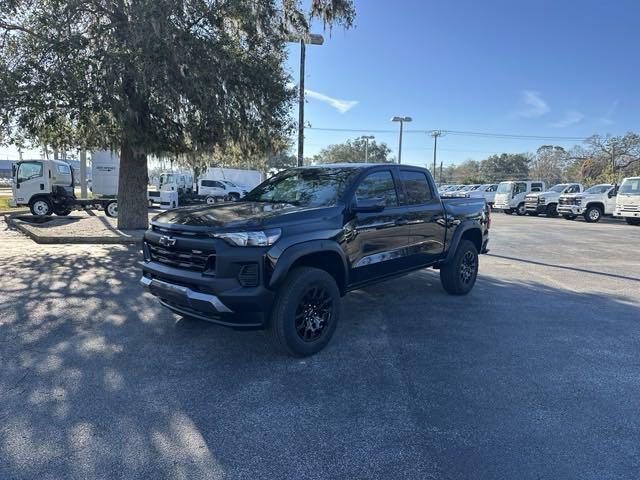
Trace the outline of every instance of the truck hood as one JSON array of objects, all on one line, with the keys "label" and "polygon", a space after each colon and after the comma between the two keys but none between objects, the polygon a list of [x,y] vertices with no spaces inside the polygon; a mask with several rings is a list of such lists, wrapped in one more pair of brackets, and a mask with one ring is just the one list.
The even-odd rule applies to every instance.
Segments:
[{"label": "truck hood", "polygon": [[216,230],[241,229],[270,227],[293,223],[309,219],[306,213],[312,210],[332,210],[336,207],[303,207],[285,203],[249,202],[237,202],[200,206],[179,208],[167,211],[156,216],[151,221],[152,225],[163,227],[180,226],[192,227],[208,230],[212,229]]}]

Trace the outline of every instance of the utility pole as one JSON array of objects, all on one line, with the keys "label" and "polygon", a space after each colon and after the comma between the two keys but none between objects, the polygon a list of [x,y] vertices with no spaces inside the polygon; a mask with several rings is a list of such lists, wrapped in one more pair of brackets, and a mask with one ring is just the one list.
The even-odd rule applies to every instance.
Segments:
[{"label": "utility pole", "polygon": [[433,159],[433,169],[432,171],[434,176],[434,178],[436,174],[436,170],[437,148],[437,138],[443,135],[442,131],[436,130],[435,130],[431,132],[431,136],[434,138]]},{"label": "utility pole", "polygon": [[376,137],[372,136],[362,136],[364,137],[360,137],[365,140],[365,163],[368,163],[368,150],[369,140],[372,140]]},{"label": "utility pole", "polygon": [[301,44],[300,45],[300,73],[298,99],[299,104],[298,135],[298,153],[297,163],[299,167],[303,166],[304,154],[304,124],[305,80],[306,44],[321,45],[324,43],[324,36],[317,34],[307,34],[309,35],[299,37],[295,36],[291,36],[287,41]]},{"label": "utility pole", "polygon": [[305,85],[305,67],[306,47],[303,37],[300,40],[300,68],[299,91],[299,105],[298,136],[298,156],[297,163],[298,167],[302,167],[304,159],[304,111],[305,91],[304,93]]}]

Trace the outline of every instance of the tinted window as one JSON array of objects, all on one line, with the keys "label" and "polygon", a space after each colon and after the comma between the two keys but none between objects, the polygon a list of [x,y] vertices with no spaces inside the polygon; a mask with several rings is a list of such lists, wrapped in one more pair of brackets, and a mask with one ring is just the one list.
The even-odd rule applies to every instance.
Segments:
[{"label": "tinted window", "polygon": [[515,195],[526,192],[526,187],[527,187],[526,183],[522,183],[520,182],[515,184],[514,192],[514,196]]},{"label": "tinted window", "polygon": [[39,162],[27,162],[20,164],[17,181],[20,182],[39,177],[43,176],[43,164]]},{"label": "tinted window", "polygon": [[424,204],[429,202],[432,197],[426,175],[422,172],[410,171],[401,171],[400,175],[405,191],[406,196],[405,199],[405,203],[409,205]]},{"label": "tinted window", "polygon": [[486,190],[489,192],[495,192],[497,190],[498,186],[499,185],[492,185]]},{"label": "tinted window", "polygon": [[207,180],[202,180],[202,185],[203,187],[207,187],[224,188],[222,184],[221,183],[217,181]]},{"label": "tinted window", "polygon": [[361,181],[355,193],[356,201],[363,199],[380,199],[384,200],[387,206],[397,206],[398,204],[397,196],[393,179],[391,173],[388,171],[383,171],[370,174]]},{"label": "tinted window", "polygon": [[567,189],[565,193],[579,193],[580,191],[580,189],[578,185],[572,185]]},{"label": "tinted window", "polygon": [[532,187],[531,190],[533,192],[542,192],[543,188],[541,183],[532,183],[531,186]]}]

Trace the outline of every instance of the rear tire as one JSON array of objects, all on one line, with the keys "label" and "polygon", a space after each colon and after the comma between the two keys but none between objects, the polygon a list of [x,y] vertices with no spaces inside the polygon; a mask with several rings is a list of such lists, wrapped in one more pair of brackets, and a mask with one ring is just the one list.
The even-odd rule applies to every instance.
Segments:
[{"label": "rear tire", "polygon": [[537,216],[540,214],[537,212],[533,211],[532,212],[528,212],[526,213],[530,216]]},{"label": "rear tire", "polygon": [[546,216],[549,217],[557,217],[558,215],[557,208],[557,204],[551,204],[547,206],[546,211]]},{"label": "rear tire", "polygon": [[586,222],[591,223],[596,223],[601,219],[602,215],[602,211],[600,207],[596,206],[589,206],[584,214],[584,218]]},{"label": "rear tire", "polygon": [[635,218],[625,217],[626,222],[630,225],[640,225],[640,219]]},{"label": "rear tire", "polygon": [[526,213],[526,211],[524,203],[520,203],[522,204],[519,204],[515,211],[518,216],[524,216]]},{"label": "rear tire", "polygon": [[67,209],[63,210],[59,210],[53,212],[58,216],[67,216],[71,213],[71,209]]},{"label": "rear tire", "polygon": [[51,204],[46,198],[38,198],[29,203],[29,207],[32,215],[37,216],[50,216],[53,212]]},{"label": "rear tire", "polygon": [[567,220],[575,220],[577,217],[577,215],[563,215],[563,218]]},{"label": "rear tire", "polygon": [[206,203],[209,204],[215,204],[216,202],[216,198],[212,196],[207,196],[205,200]]},{"label": "rear tire", "polygon": [[462,239],[451,261],[441,266],[440,271],[440,279],[443,287],[447,293],[455,295],[464,295],[470,292],[475,284],[478,271],[478,252],[472,241]]},{"label": "rear tire", "polygon": [[514,212],[513,211],[512,209],[505,209],[504,212],[505,214],[510,215]]},{"label": "rear tire", "polygon": [[326,271],[310,267],[300,267],[294,269],[289,273],[280,287],[272,310],[268,329],[274,343],[278,349],[290,355],[300,357],[312,355],[320,351],[328,344],[334,333],[340,317],[341,305],[340,292],[334,278]]}]

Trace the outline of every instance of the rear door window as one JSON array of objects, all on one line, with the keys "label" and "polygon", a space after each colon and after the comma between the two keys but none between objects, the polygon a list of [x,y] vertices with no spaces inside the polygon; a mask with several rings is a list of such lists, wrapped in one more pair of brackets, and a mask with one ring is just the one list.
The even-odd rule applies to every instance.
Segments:
[{"label": "rear door window", "polygon": [[397,194],[393,178],[390,171],[380,171],[368,175],[362,179],[355,192],[355,198],[357,202],[364,199],[379,199],[384,200],[385,204],[389,207],[398,205],[398,201]]},{"label": "rear door window", "polygon": [[525,193],[527,190],[527,184],[523,182],[519,182],[514,184],[514,195],[519,195],[517,194]]},{"label": "rear door window", "polygon": [[432,198],[431,190],[426,175],[422,172],[405,170],[400,172],[400,177],[404,187],[405,193],[405,204],[410,205],[417,205],[429,203]]}]

